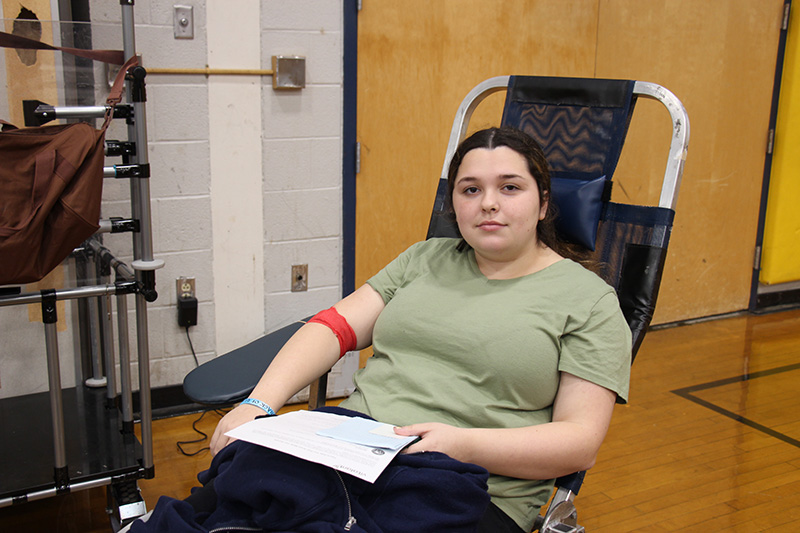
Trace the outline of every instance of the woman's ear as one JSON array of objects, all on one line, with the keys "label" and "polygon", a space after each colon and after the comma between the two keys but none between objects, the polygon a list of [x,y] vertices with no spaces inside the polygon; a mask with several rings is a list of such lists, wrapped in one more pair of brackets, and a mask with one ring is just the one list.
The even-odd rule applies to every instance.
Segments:
[{"label": "woman's ear", "polygon": [[542,191],[540,198],[540,206],[539,221],[543,220],[546,216],[550,200],[548,191]]}]

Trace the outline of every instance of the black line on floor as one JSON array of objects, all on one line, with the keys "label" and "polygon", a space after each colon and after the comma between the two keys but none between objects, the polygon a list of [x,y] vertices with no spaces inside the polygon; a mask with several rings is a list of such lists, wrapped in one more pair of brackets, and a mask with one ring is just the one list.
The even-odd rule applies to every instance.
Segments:
[{"label": "black line on floor", "polygon": [[674,390],[671,392],[697,404],[705,407],[750,427],[796,447],[800,448],[800,441],[731,411],[693,395],[693,393],[727,385],[783,373],[800,369],[800,363],[776,368],[720,380]]},{"label": "black line on floor", "polygon": [[800,363],[788,365],[771,369],[724,379],[706,383],[683,388],[671,391],[682,396],[685,393],[690,393],[715,388],[726,385],[750,380],[796,370],[800,369]]}]

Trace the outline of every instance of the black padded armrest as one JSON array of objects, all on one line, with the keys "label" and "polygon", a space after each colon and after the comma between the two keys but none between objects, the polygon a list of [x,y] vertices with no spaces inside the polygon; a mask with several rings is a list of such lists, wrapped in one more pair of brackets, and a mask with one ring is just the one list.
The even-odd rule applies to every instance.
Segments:
[{"label": "black padded armrest", "polygon": [[587,471],[580,471],[558,478],[555,483],[556,488],[568,490],[577,495],[582,485],[586,472]]},{"label": "black padded armrest", "polygon": [[261,337],[246,345],[229,352],[199,366],[186,375],[183,382],[184,392],[188,398],[197,403],[208,405],[229,405],[245,399],[253,389],[264,372],[280,349],[296,331],[300,329],[307,319],[291,324]]}]

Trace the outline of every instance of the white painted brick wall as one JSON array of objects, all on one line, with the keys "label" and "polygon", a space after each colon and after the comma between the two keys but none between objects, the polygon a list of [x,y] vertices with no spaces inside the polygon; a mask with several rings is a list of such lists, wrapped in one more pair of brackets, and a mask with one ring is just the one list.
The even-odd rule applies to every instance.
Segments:
[{"label": "white painted brick wall", "polygon": [[[300,55],[306,57],[306,87],[300,93],[265,91],[262,116],[263,121],[265,266],[266,275],[265,296],[267,330],[271,330],[330,306],[341,297],[342,159],[342,6],[340,1],[299,0],[292,2],[262,1],[262,42],[265,53],[261,63],[268,67],[271,55]],[[339,391],[351,389],[350,377],[357,366],[357,357],[346,357],[330,376],[330,388]],[[308,293],[290,293],[292,264],[309,264]]]}]

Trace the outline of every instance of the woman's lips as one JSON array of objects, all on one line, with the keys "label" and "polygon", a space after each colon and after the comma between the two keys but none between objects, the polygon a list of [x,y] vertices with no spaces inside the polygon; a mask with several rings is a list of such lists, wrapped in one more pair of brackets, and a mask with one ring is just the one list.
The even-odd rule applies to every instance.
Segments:
[{"label": "woman's lips", "polygon": [[495,231],[505,227],[505,225],[496,221],[486,221],[479,224],[478,227],[483,230],[490,231]]}]

